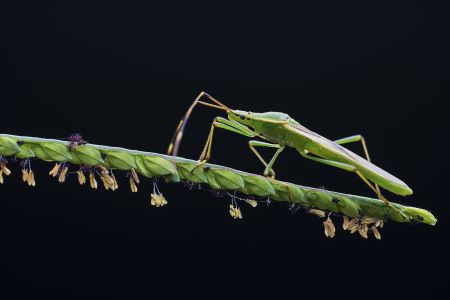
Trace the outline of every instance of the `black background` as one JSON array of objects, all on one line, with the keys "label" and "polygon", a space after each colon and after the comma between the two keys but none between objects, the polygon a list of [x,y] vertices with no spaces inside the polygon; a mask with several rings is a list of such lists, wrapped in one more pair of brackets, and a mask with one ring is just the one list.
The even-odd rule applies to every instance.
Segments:
[{"label": "black background", "polygon": [[[382,231],[383,240],[366,240],[341,231],[339,222],[337,235],[333,240],[325,239],[320,219],[301,213],[292,215],[283,203],[255,209],[242,204],[244,219],[236,222],[228,214],[228,199],[216,199],[207,191],[189,191],[180,184],[159,184],[170,205],[158,210],[147,203],[152,183],[141,184],[139,193],[133,194],[127,190],[125,180],[117,193],[79,187],[74,177],[62,186],[47,176],[51,164],[33,161],[38,185],[34,190],[20,183],[18,166],[0,189],[0,289],[19,295],[45,289],[62,296],[111,295],[180,295],[243,297],[269,296],[286,297],[326,296],[339,297],[434,296],[443,291],[448,280],[448,201],[447,164],[448,111],[444,106],[449,99],[449,27],[445,8],[426,3],[371,4],[315,1],[294,6],[275,2],[233,5],[226,3],[137,3],[113,1],[86,4],[64,1],[48,4],[13,1],[3,11],[1,69],[5,76],[2,84],[0,132],[52,138],[63,138],[80,131],[89,142],[164,153],[173,131],[187,108],[200,91],[205,90],[232,108],[261,112],[274,110],[288,113],[302,124],[332,139],[360,133],[365,135],[374,161],[406,182],[414,189],[414,195],[404,199],[386,192],[390,200],[428,209],[439,219],[436,226],[388,223]],[[306,185],[319,186],[342,192],[371,195],[370,191],[353,175],[303,159],[292,149],[281,154],[276,166],[278,178]],[[247,138],[218,130],[211,161],[251,172],[261,172],[262,168],[247,148]],[[213,117],[221,112],[200,107],[193,115],[186,132],[180,155],[198,159]],[[353,151],[361,151],[358,145],[349,145]]]}]

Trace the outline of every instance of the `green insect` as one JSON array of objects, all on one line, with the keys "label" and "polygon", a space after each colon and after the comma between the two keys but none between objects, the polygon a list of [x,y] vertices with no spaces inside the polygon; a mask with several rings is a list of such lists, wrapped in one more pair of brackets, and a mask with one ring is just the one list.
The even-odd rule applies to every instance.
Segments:
[{"label": "green insect", "polygon": [[[412,190],[402,181],[372,163],[364,139],[361,135],[357,135],[333,141],[326,138],[306,128],[285,113],[275,112],[256,113],[230,109],[226,106],[203,91],[192,104],[179,124],[175,132],[168,150],[169,155],[177,155],[186,124],[195,106],[200,104],[226,111],[228,118],[216,117],[213,122],[204,148],[199,159],[199,165],[204,164],[210,159],[212,142],[215,128],[222,128],[251,138],[258,137],[266,141],[250,140],[249,145],[250,149],[265,166],[264,175],[275,177],[273,166],[280,153],[287,147],[296,149],[303,157],[357,174],[387,205],[393,207],[387,199],[381,194],[379,186],[396,194],[405,196],[412,194]],[[361,142],[365,155],[365,159],[340,145],[353,142]],[[271,160],[267,163],[259,153],[255,147],[269,147],[277,150]],[[209,99],[212,103],[200,101],[204,98]]]}]

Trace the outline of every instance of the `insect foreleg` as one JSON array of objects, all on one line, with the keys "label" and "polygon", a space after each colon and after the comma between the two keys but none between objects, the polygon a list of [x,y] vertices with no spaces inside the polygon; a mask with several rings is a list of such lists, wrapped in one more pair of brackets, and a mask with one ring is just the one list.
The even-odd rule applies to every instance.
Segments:
[{"label": "insect foreleg", "polygon": [[[334,141],[335,143],[340,145],[350,143],[356,142],[360,142],[362,146],[365,156],[366,160],[370,162],[371,162],[371,160],[369,154],[367,145],[363,136],[361,135],[353,135],[353,136],[342,138]],[[378,185],[376,184],[374,184],[377,194],[381,194],[381,192]]]},{"label": "insect foreleg", "polygon": [[[204,92],[201,92],[194,101],[189,108],[181,120],[175,131],[170,144],[168,148],[167,154],[177,156],[179,148],[182,138],[184,130],[188,120],[197,104],[200,104],[224,110],[228,109],[227,107],[216,99]],[[205,97],[209,100],[215,104],[207,103],[199,100]]]},{"label": "insect foreleg", "polygon": [[[251,150],[264,165],[266,167],[264,172],[264,176],[268,176],[270,172],[270,174],[273,179],[275,176],[275,171],[273,170],[273,166],[279,154],[283,151],[285,147],[278,144],[273,144],[254,140],[250,140],[252,141],[249,141],[249,147]],[[277,148],[276,152],[269,163],[268,164],[256,149],[255,147],[262,147]]]}]

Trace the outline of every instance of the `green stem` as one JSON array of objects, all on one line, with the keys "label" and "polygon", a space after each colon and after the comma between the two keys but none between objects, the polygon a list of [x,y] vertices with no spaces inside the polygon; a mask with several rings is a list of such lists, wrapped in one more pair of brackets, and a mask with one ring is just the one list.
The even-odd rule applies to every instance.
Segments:
[{"label": "green stem", "polygon": [[305,207],[337,212],[349,217],[355,218],[368,217],[384,220],[390,219],[399,222],[410,222],[414,220],[420,222],[433,225],[437,222],[436,218],[429,212],[423,209],[392,203],[399,211],[386,206],[382,201],[377,199],[329,191],[324,189],[313,188],[281,181],[215,164],[205,164],[198,167],[198,161],[155,153],[132,150],[122,148],[91,144],[77,146],[71,149],[67,141],[4,134],[0,134],[0,157],[16,157],[21,159],[36,158],[46,161],[66,162],[78,165],[85,165],[93,167],[101,165],[109,169],[129,170],[133,169],[142,176],[151,178],[156,177],[162,177],[169,182],[178,182],[182,180],[209,185],[212,189],[237,190],[245,194],[266,197],[276,201],[284,201],[298,204]]}]

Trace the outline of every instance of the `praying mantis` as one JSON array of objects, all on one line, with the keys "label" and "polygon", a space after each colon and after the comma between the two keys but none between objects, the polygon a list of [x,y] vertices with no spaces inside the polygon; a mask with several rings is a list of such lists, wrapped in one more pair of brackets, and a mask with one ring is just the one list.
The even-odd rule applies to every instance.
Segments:
[{"label": "praying mantis", "polygon": [[[249,140],[249,147],[261,163],[265,166],[264,175],[274,178],[275,174],[273,167],[280,153],[287,147],[296,149],[300,155],[308,159],[354,173],[388,206],[395,208],[381,193],[380,187],[402,196],[411,195],[412,191],[404,182],[372,163],[369,154],[365,140],[362,135],[356,135],[332,141],[306,128],[287,114],[279,112],[273,112],[257,113],[231,109],[205,92],[201,92],[189,108],[176,129],[168,149],[168,155],[177,156],[184,131],[188,120],[194,108],[199,104],[225,111],[228,118],[217,117],[213,120],[207,140],[199,159],[199,165],[205,164],[211,158],[211,149],[215,128],[221,128],[251,138],[257,137],[263,140]],[[341,145],[360,141],[364,152],[364,158],[345,148]],[[275,153],[268,164],[255,147],[266,147],[276,149]],[[205,97],[209,102],[202,101]]]}]

